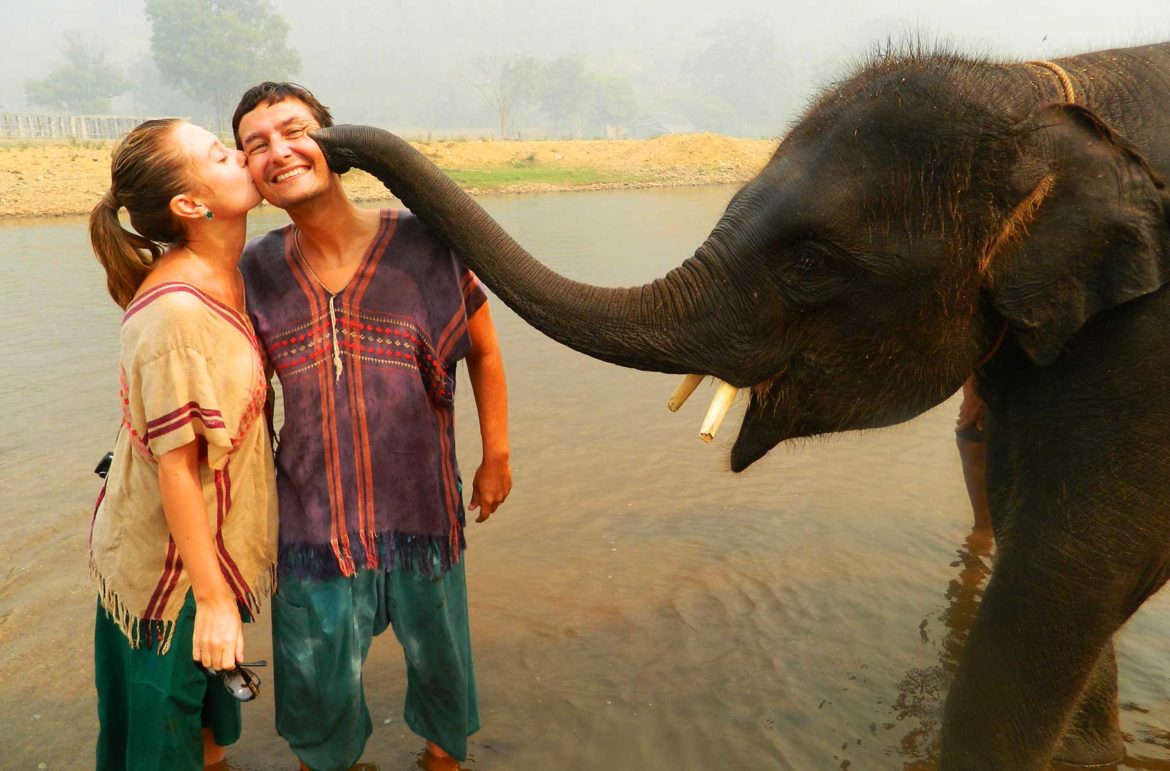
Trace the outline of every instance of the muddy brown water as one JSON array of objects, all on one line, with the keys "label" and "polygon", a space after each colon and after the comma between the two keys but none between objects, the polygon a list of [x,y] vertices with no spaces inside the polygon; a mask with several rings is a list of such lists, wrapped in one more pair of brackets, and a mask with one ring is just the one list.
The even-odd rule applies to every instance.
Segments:
[{"label": "muddy brown water", "polygon": [[[970,517],[952,435],[956,398],[898,428],[784,445],[740,476],[727,471],[727,452],[743,410],[737,406],[710,447],[697,439],[707,385],[676,415],[663,406],[676,378],[627,370],[587,359],[540,336],[497,301],[493,306],[508,371],[515,490],[491,521],[468,527],[470,604],[483,727],[472,739],[468,769],[932,769],[945,689],[992,561],[987,545],[970,537]],[[92,767],[96,724],[91,655],[95,592],[87,576],[85,536],[98,484],[91,467],[113,440],[118,418],[116,369],[118,310],[107,297],[80,218],[0,222],[0,316],[8,330],[0,409],[0,769],[79,769]],[[520,241],[565,275],[603,285],[641,284],[674,266],[700,243],[734,190],[718,187],[483,198],[482,202]],[[1119,636],[1122,719],[1130,769],[1170,769],[1170,591],[1141,609]],[[380,770],[413,768],[422,744],[401,723],[404,671],[397,642],[389,634],[374,644],[364,677],[375,728],[363,761]],[[233,769],[288,769],[296,762],[274,729],[270,667],[261,698],[245,706],[245,733],[228,755]],[[470,389],[461,375],[458,416],[461,469],[468,480],[476,468],[478,440]],[[271,658],[266,614],[248,631],[248,658]],[[262,208],[251,219],[256,233],[284,224],[283,213]]]}]

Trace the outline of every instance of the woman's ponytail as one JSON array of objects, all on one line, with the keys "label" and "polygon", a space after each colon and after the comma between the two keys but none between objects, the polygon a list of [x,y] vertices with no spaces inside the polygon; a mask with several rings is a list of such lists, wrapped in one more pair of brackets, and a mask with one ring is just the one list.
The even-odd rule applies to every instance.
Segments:
[{"label": "woman's ponytail", "polygon": [[106,273],[109,294],[120,307],[126,308],[162,252],[161,248],[153,242],[123,228],[118,217],[119,204],[111,188],[90,214],[89,223],[90,239],[95,253]]},{"label": "woman's ponytail", "polygon": [[[114,151],[111,169],[111,187],[91,212],[89,222],[91,245],[107,276],[107,287],[112,298],[122,308],[127,307],[165,249],[161,245],[180,243],[184,237],[183,226],[170,210],[170,199],[190,188],[189,162],[182,149],[172,138],[180,119],[157,119],[144,122],[124,137]],[[135,233],[123,228],[117,215],[122,205],[128,210]]]}]

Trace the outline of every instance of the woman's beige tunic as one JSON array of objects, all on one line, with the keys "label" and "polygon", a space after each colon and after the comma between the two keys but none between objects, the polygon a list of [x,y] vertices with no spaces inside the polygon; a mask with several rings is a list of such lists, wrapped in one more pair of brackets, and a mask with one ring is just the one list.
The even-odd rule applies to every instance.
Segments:
[{"label": "woman's beige tunic", "polygon": [[198,439],[206,446],[206,455],[199,467],[208,520],[222,574],[240,602],[255,612],[259,597],[271,589],[276,555],[277,513],[272,453],[264,412],[267,384],[262,356],[248,318],[188,284],[173,282],[154,287],[135,299],[126,310],[121,327],[120,377],[123,424],[115,446],[113,463],[97,503],[90,535],[91,568],[99,584],[101,602],[133,644],[138,645],[143,620],[159,622],[163,652],[191,584],[164,517],[158,478],[157,457]]}]

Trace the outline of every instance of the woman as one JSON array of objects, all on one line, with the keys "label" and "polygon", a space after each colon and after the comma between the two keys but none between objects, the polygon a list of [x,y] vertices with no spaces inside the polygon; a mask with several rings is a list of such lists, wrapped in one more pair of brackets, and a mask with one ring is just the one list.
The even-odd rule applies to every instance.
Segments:
[{"label": "woman", "polygon": [[[114,151],[111,188],[90,216],[91,244],[107,274],[109,293],[125,311],[121,327],[120,386],[123,417],[112,464],[97,503],[90,535],[91,566],[100,590],[95,631],[95,667],[100,725],[97,756],[98,769],[194,769],[219,761],[240,732],[240,705],[208,670],[232,670],[244,655],[241,612],[256,610],[259,597],[271,589],[275,564],[276,502],[270,441],[262,415],[267,387],[263,359],[248,318],[238,261],[245,239],[246,215],[261,199],[245,167],[243,154],[228,149],[210,132],[178,119],[147,121],[128,134]],[[136,234],[122,228],[117,213],[124,205]]]}]

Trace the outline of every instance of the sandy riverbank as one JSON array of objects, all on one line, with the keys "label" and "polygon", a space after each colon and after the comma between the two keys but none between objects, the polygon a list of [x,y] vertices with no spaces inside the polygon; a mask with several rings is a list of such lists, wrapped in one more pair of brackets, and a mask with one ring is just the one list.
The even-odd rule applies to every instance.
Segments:
[{"label": "sandy riverbank", "polygon": [[[564,190],[739,183],[750,179],[765,163],[777,145],[774,141],[733,138],[710,134],[667,135],[649,140],[560,140],[524,141],[442,140],[415,142],[415,146],[473,193],[495,192],[518,193]],[[31,142],[0,146],[0,217],[56,216],[86,214],[107,188],[112,143]],[[354,200],[373,200],[387,197],[383,188],[375,179],[357,170],[344,177]]]}]

